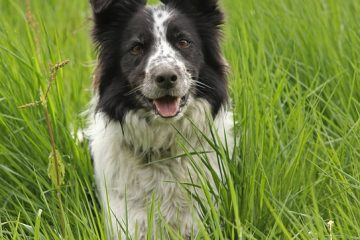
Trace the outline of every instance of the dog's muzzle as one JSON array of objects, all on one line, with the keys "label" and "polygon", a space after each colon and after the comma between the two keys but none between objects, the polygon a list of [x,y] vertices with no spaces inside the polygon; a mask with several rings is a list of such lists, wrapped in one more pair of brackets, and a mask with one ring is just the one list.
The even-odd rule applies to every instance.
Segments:
[{"label": "dog's muzzle", "polygon": [[180,113],[187,102],[189,94],[189,84],[186,82],[188,81],[186,75],[183,74],[178,67],[168,64],[159,64],[150,69],[149,74],[148,81],[144,82],[143,94],[152,104],[155,113],[163,118],[171,118],[176,116]]}]

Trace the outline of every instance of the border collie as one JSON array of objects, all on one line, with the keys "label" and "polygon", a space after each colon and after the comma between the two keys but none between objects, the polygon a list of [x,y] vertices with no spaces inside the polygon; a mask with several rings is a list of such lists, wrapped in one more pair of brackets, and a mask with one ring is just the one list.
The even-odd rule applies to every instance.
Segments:
[{"label": "border collie", "polygon": [[[141,239],[145,239],[150,220],[146,215],[151,202],[156,202],[152,226],[154,227],[162,221],[174,228],[184,237],[190,236],[196,229],[196,223],[192,209],[196,208],[181,183],[197,184],[198,176],[190,160],[184,153],[184,145],[179,144],[183,139],[190,149],[196,149],[203,152],[211,149],[202,133],[211,137],[211,129],[215,129],[224,144],[227,139],[227,145],[232,146],[231,140],[233,124],[232,112],[227,111],[228,97],[226,74],[226,63],[222,55],[219,44],[221,34],[220,27],[223,22],[223,15],[216,0],[162,0],[158,6],[146,6],[146,0],[90,0],[92,6],[94,22],[93,37],[98,50],[98,64],[94,76],[94,96],[92,101],[90,125],[88,129],[91,151],[94,162],[96,182],[108,222],[108,227],[113,237],[125,236],[124,228],[131,237],[136,235]],[[212,168],[221,171],[215,153],[207,153]],[[200,158],[196,158],[198,164],[206,168]]]}]

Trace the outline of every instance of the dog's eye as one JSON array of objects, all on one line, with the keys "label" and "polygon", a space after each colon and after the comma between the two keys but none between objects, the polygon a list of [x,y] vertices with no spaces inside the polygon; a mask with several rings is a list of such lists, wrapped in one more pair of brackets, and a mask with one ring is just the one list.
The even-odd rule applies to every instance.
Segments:
[{"label": "dog's eye", "polygon": [[133,46],[130,51],[132,55],[137,55],[135,56],[139,55],[143,53],[143,46],[140,44],[136,44],[138,45]]},{"label": "dog's eye", "polygon": [[179,41],[178,41],[176,45],[177,45],[178,48],[183,49],[188,48],[190,46],[190,42],[187,40],[183,39]]}]

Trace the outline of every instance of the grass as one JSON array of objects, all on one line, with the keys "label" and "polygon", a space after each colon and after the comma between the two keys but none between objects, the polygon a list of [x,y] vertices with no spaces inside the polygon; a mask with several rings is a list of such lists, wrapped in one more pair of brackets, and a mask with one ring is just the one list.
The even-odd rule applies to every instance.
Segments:
[{"label": "grass", "polygon": [[[292,0],[264,1],[248,0],[223,0],[222,4],[226,12],[226,21],[223,48],[231,69],[229,79],[239,141],[235,156],[229,158],[218,145],[213,146],[228,166],[229,173],[224,184],[219,184],[218,210],[211,209],[213,203],[210,197],[208,202],[202,203],[202,227],[196,239],[360,239],[360,30],[360,2],[355,0],[335,1]],[[80,113],[86,110],[91,94],[91,77],[95,61],[95,54],[89,37],[90,21],[90,9],[87,1],[20,1],[2,0],[0,4],[1,13],[0,34],[0,239],[106,239],[104,219],[96,198],[91,162],[86,144],[78,145],[72,137],[70,129],[85,127],[85,121]],[[56,146],[65,164],[65,180],[60,190],[64,211],[64,226],[63,230],[56,188],[48,177],[48,158],[52,149],[44,113],[44,105],[19,110],[19,106],[39,100],[41,91],[45,92],[50,74],[50,66],[67,59],[71,61],[58,72],[46,105],[54,133]],[[212,195],[209,183],[206,179],[202,182],[203,192]]]}]

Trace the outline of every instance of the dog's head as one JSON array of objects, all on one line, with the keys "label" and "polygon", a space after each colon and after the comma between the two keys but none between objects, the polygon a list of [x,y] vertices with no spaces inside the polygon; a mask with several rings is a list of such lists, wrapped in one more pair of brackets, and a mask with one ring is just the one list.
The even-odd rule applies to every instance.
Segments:
[{"label": "dog's head", "polygon": [[223,21],[223,15],[219,8],[216,0],[162,0],[162,4],[155,7],[147,7],[145,0],[91,0],[94,18],[93,36],[99,51],[99,64],[94,86],[98,97],[97,109],[107,114],[111,119],[122,121],[128,111],[142,109],[151,116],[165,118],[173,118],[182,116],[190,99],[202,98],[208,101],[213,115],[217,113],[222,104],[227,100],[227,93],[225,65],[219,46],[220,31],[219,27]]}]

